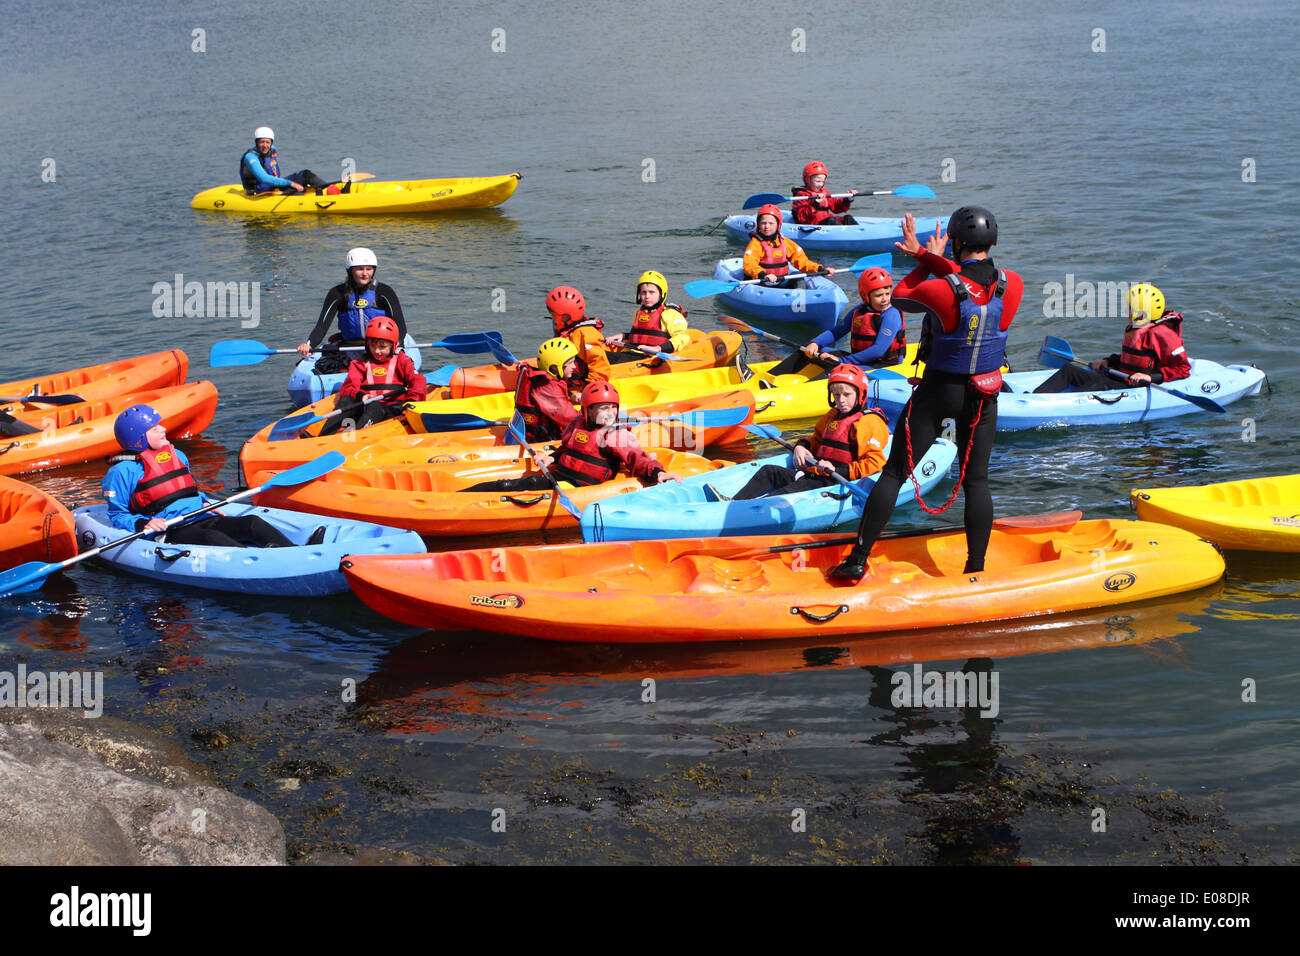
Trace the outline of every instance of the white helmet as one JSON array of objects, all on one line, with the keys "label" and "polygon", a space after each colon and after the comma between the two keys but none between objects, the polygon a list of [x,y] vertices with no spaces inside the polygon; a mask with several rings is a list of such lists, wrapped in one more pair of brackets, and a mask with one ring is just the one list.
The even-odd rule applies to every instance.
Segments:
[{"label": "white helmet", "polygon": [[274,143],[275,137],[273,129],[267,126],[259,126],[254,131],[253,137],[255,141],[264,138],[269,139]]},{"label": "white helmet", "polygon": [[369,266],[377,268],[377,259],[373,251],[368,248],[362,247],[356,247],[349,251],[346,258],[346,268],[350,269],[354,267],[365,266]]}]

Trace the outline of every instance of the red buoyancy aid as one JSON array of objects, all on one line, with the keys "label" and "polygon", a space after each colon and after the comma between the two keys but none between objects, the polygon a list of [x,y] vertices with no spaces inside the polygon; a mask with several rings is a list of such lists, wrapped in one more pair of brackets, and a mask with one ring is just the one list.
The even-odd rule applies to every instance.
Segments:
[{"label": "red buoyancy aid", "polygon": [[1148,373],[1159,368],[1162,350],[1156,347],[1161,342],[1165,345],[1163,352],[1166,356],[1183,356],[1185,365],[1185,348],[1181,334],[1182,314],[1173,312],[1166,314],[1160,321],[1137,328],[1126,329],[1120,354],[1122,371],[1139,371]]},{"label": "red buoyancy aid", "polygon": [[515,407],[525,422],[526,436],[530,442],[555,440],[561,437],[562,427],[541,410],[534,395],[545,389],[553,390],[560,401],[569,401],[571,396],[566,384],[553,378],[546,372],[529,369],[519,374],[515,394]]},{"label": "red buoyancy aid", "polygon": [[784,276],[790,271],[789,260],[786,254],[786,241],[779,231],[772,239],[765,239],[754,234],[759,243],[760,251],[759,265],[761,270],[776,276]]},{"label": "red buoyancy aid", "polygon": [[792,208],[792,213],[796,221],[805,224],[817,224],[835,216],[840,210],[836,208],[841,202],[831,199],[830,190],[823,186],[819,191],[808,187],[794,187],[792,194],[795,198]]},{"label": "red buoyancy aid", "polygon": [[865,411],[859,410],[831,421],[819,436],[815,436],[817,447],[811,450],[817,459],[824,459],[847,470],[860,456],[861,449],[857,449],[855,435],[857,422],[866,414],[876,414],[885,419],[884,412],[876,407]]},{"label": "red buoyancy aid", "polygon": [[679,307],[670,303],[662,302],[653,310],[638,309],[634,318],[631,330],[624,340],[631,345],[652,347],[662,351],[671,343],[671,334],[665,329],[662,319],[662,314],[667,307],[686,314]]},{"label": "red buoyancy aid", "polygon": [[138,454],[136,458],[145,471],[130,498],[130,510],[134,513],[150,516],[155,515],[172,502],[183,498],[199,496],[198,487],[188,467],[182,462],[173,446],[169,444],[157,450],[149,449]]},{"label": "red buoyancy aid", "polygon": [[[852,322],[850,344],[851,352],[856,353],[869,349],[875,344],[880,328],[883,313],[870,311],[866,303],[862,303],[851,314]],[[907,346],[905,325],[900,330],[889,350],[876,361],[890,365],[902,363]]]},{"label": "red buoyancy aid", "polygon": [[360,387],[361,392],[378,392],[393,393],[379,400],[389,404],[397,404],[387,399],[407,391],[407,386],[394,378],[398,359],[398,355],[395,351],[385,365],[379,365],[367,357],[365,378]]},{"label": "red buoyancy aid", "polygon": [[619,472],[620,459],[607,446],[609,432],[622,426],[607,426],[599,428],[588,428],[581,419],[576,419],[566,432],[552,469],[557,479],[567,481],[576,486],[587,486],[602,483],[615,477]]}]

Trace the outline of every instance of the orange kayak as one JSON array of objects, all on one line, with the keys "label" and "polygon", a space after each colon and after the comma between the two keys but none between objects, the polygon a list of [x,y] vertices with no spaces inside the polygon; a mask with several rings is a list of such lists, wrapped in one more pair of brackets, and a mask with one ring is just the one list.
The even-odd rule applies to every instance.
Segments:
[{"label": "orange kayak", "polygon": [[[56,395],[76,394],[88,402],[143,390],[163,388],[183,384],[188,373],[188,357],[182,350],[169,350],[40,377],[0,383],[0,396],[18,398],[36,395]],[[15,415],[17,404],[0,404],[0,409]],[[37,398],[26,406],[32,409],[40,404]]]},{"label": "orange kayak", "polygon": [[162,416],[161,421],[172,439],[192,437],[202,432],[213,420],[217,403],[217,390],[211,382],[202,381],[174,387],[137,392],[101,400],[16,413],[14,417],[43,430],[11,439],[0,439],[0,474],[16,474],[84,462],[117,454],[121,449],[114,436],[113,426],[118,413],[135,404],[149,404]]},{"label": "orange kayak", "polygon": [[[384,454],[402,449],[409,450],[408,463],[427,461],[433,450],[420,459],[422,449],[437,449],[443,454],[461,449],[508,446],[515,447],[504,425],[478,429],[413,434],[400,416],[357,431],[340,432],[333,435],[271,442],[267,441],[272,425],[266,426],[244,444],[240,452],[241,471],[247,483],[258,471],[278,471],[299,465],[329,451],[337,450],[365,465],[370,457],[359,454],[374,445],[382,445]],[[697,451],[710,447],[743,441],[748,435],[743,425],[754,422],[755,394],[742,389],[626,410],[628,418],[659,417],[683,414],[692,411],[748,407],[749,413],[742,424],[724,427],[692,428],[677,422],[643,422],[634,427],[633,432],[642,447]],[[302,410],[322,414],[332,410],[335,401],[333,395]]]},{"label": "orange kayak", "polygon": [[[657,362],[647,357],[647,361],[625,362],[611,365],[611,380],[617,382],[626,378],[651,374],[663,374],[722,366],[734,361],[742,343],[741,337],[737,332],[723,331],[707,333],[690,328],[692,343],[677,354],[682,360]],[[442,389],[443,397],[455,399],[515,389],[517,382],[517,366],[503,365],[484,365],[457,369],[446,388]],[[527,365],[536,367],[535,358],[526,360]]]},{"label": "orange kayak", "polygon": [[78,553],[73,517],[68,509],[51,496],[25,483],[0,476],[0,570],[6,570],[27,562],[36,561],[48,563],[66,560]]},{"label": "orange kayak", "polygon": [[[438,462],[380,467],[343,466],[320,479],[300,485],[268,489],[253,498],[259,505],[360,520],[412,530],[427,536],[463,536],[576,528],[579,522],[561,505],[555,491],[473,492],[459,490],[480,482],[517,477],[535,470],[525,456],[505,460]],[[565,489],[565,496],[579,509],[610,496],[646,487],[641,479],[622,477],[597,485]],[[682,477],[728,465],[688,453],[648,448],[666,469]],[[261,472],[250,476],[250,486],[260,485],[271,473]]]},{"label": "orange kayak", "polygon": [[346,557],[342,565],[352,589],[373,609],[404,623],[433,628],[467,628],[561,641],[616,643],[740,641],[836,636],[947,626],[1059,613],[1140,601],[1204,587],[1223,577],[1224,561],[1214,547],[1179,529],[1140,521],[1079,520],[1079,512],[998,521],[992,534],[984,573],[963,574],[967,543],[961,530],[881,540],[872,551],[870,574],[858,584],[828,579],[826,571],[846,556],[848,543],[815,548],[817,542],[846,539],[825,535],[670,540],[458,551],[399,558]]}]

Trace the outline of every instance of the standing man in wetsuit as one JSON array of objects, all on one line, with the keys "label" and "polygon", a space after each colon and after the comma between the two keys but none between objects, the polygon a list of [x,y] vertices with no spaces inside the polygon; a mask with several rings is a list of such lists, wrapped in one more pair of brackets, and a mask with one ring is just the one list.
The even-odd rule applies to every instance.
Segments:
[{"label": "standing man in wetsuit", "polygon": [[[927,363],[923,377],[896,426],[890,457],[868,499],[854,546],[844,561],[829,572],[831,578],[859,580],[867,573],[867,556],[892,514],[901,483],[912,470],[912,461],[928,449],[948,417],[957,423],[958,460],[962,468],[960,487],[965,494],[965,525],[968,553],[964,574],[982,572],[992,527],[993,510],[987,470],[995,436],[998,393],[1008,331],[1023,294],[1023,280],[1013,272],[997,269],[988,252],[999,236],[994,216],[983,207],[969,206],[957,209],[949,220],[946,239],[940,232],[923,248],[917,240],[912,215],[904,220],[904,240],[895,248],[918,259],[918,265],[895,289],[892,303],[903,312],[925,312],[921,354]],[[947,240],[951,240],[954,262],[939,255]],[[955,500],[956,490],[945,507],[925,510],[938,514]]]}]

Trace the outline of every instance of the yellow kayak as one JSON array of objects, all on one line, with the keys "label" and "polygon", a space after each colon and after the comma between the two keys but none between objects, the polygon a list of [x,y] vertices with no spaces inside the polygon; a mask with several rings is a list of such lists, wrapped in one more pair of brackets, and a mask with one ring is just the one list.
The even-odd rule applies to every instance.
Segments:
[{"label": "yellow kayak", "polygon": [[249,196],[239,183],[216,187],[198,193],[190,203],[191,208],[232,212],[342,214],[390,214],[435,212],[493,207],[501,204],[513,194],[521,177],[518,172],[503,176],[454,178],[396,181],[366,181],[354,183],[348,193],[317,195],[311,188],[301,193],[284,194],[275,191]]},{"label": "yellow kayak", "polygon": [[1135,490],[1131,492],[1131,503],[1141,519],[1180,527],[1228,549],[1281,552],[1300,552],[1300,473],[1189,487]]},{"label": "yellow kayak", "polygon": [[[615,382],[624,408],[679,400],[744,388],[754,393],[756,404],[755,421],[759,423],[798,421],[820,418],[829,409],[826,378],[811,380],[803,373],[772,377],[769,373],[778,362],[750,364],[753,375],[742,382],[740,370],[734,365],[684,372],[672,373]],[[509,420],[514,410],[514,395],[509,391],[465,398],[408,404],[406,413],[407,423],[414,432],[432,432],[442,430],[438,416],[469,414],[493,421]],[[877,396],[878,384],[873,382],[870,404],[880,404],[889,414],[897,414],[911,389],[901,379],[889,390],[900,395]],[[904,363],[889,368],[901,376],[911,375],[917,346],[909,344]],[[813,367],[812,374],[821,374],[821,369]]]}]

